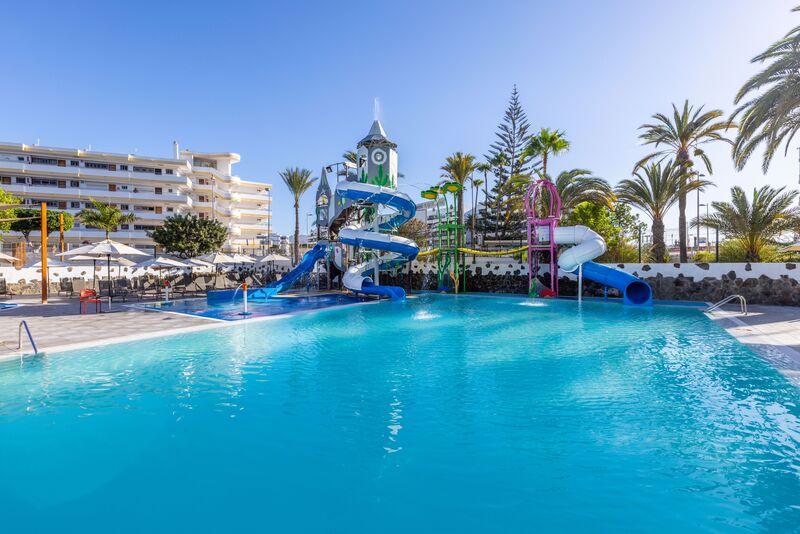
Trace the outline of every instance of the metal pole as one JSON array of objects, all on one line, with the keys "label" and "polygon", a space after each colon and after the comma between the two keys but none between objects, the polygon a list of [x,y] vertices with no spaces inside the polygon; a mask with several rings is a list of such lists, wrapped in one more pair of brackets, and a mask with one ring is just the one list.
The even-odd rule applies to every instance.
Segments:
[{"label": "metal pole", "polygon": [[60,214],[60,253],[64,254],[64,216],[63,212],[61,213]]},{"label": "metal pole", "polygon": [[42,283],[41,302],[43,304],[47,304],[48,300],[48,280],[47,257],[47,206],[45,202],[41,202],[41,207],[41,285]]},{"label": "metal pole", "polygon": [[642,264],[642,230],[640,226],[638,229],[638,263]]},{"label": "metal pole", "polygon": [[[710,230],[708,225],[706,225],[706,232],[707,236],[706,245],[706,250],[710,252]],[[708,201],[705,205],[706,209],[707,220],[708,220],[709,214],[709,204]]]},{"label": "metal pole", "polygon": [[[694,254],[695,259],[699,248],[700,238],[700,226],[698,223],[696,226],[696,240]],[[699,223],[700,201],[700,191],[698,188],[697,193],[697,219]],[[697,178],[699,181],[699,176]]]},{"label": "metal pole", "polygon": [[578,269],[578,303],[582,302],[582,277],[583,279],[582,270],[582,265],[584,264],[580,263]]},{"label": "metal pole", "polygon": [[715,242],[716,258],[716,262],[719,263],[719,227],[715,227]]}]

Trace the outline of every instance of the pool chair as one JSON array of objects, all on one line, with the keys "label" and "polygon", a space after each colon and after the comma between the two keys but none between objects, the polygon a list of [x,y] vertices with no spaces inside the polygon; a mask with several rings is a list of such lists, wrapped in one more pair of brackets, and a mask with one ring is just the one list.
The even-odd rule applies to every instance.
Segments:
[{"label": "pool chair", "polygon": [[59,285],[57,293],[60,297],[62,293],[66,296],[71,297],[74,293],[73,280],[66,278],[61,278],[59,281]]},{"label": "pool chair", "polygon": [[8,298],[12,298],[12,294],[10,290],[9,290],[5,279],[4,278],[0,278],[0,295],[7,296]]},{"label": "pool chair", "polygon": [[95,313],[100,313],[102,310],[102,300],[98,296],[97,292],[93,289],[82,289],[79,294],[79,310],[81,314],[87,314],[87,303],[95,303]]},{"label": "pool chair", "polygon": [[135,296],[138,298],[137,294],[131,290],[128,280],[123,278],[113,280],[113,298],[118,299],[116,298],[122,299],[123,302],[126,302],[129,296]]}]

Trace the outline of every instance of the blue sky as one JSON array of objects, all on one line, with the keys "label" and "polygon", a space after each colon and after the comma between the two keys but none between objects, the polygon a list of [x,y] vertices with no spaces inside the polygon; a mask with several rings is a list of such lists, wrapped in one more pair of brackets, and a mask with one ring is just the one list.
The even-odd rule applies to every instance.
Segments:
[{"label": "blue sky", "polygon": [[[120,152],[168,157],[173,139],[192,150],[235,151],[243,156],[236,172],[244,178],[273,183],[275,230],[289,234],[293,223],[292,203],[277,174],[287,166],[308,167],[317,175],[324,164],[335,162],[365,134],[373,117],[373,98],[380,98],[382,120],[389,136],[399,144],[399,166],[406,178],[399,187],[413,194],[437,180],[445,156],[457,150],[483,155],[493,139],[513,85],[517,85],[531,125],[565,129],[573,149],[552,163],[553,170],[583,166],[614,183],[628,176],[634,162],[646,152],[637,140],[637,127],[654,114],[684,100],[731,112],[736,91],[756,69],[748,60],[800,22],[800,14],[789,14],[796,0],[720,0],[653,2],[630,0],[584,1],[568,0],[559,2],[108,2],[17,2],[4,6],[4,83],[0,84],[0,140]],[[766,177],[755,161],[739,174],[731,166],[728,147],[712,149],[716,184],[700,201],[726,199],[731,185],[798,185],[797,151],[777,159]],[[301,214],[312,210],[313,194],[304,199]]]}]

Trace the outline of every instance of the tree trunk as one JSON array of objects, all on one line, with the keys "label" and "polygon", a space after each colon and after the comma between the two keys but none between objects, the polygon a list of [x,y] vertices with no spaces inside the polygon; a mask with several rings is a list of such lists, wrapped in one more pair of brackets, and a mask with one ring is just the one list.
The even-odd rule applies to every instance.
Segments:
[{"label": "tree trunk", "polygon": [[543,174],[543,178],[547,179],[547,171],[548,155],[547,151],[545,151],[542,156],[543,166],[543,171],[542,169]]},{"label": "tree trunk", "polygon": [[295,214],[295,229],[293,246],[293,250],[294,260],[293,265],[297,265],[299,262],[299,232],[300,228],[299,221],[299,199],[296,199],[294,204]]},{"label": "tree trunk", "polygon": [[477,186],[473,190],[473,194],[472,205],[473,203],[471,226],[471,237],[470,242],[471,248],[475,249],[475,223],[477,211],[477,197],[479,189]]},{"label": "tree trunk", "polygon": [[[488,218],[488,182],[487,173],[484,173],[484,187],[485,209],[485,213]],[[488,225],[486,220],[484,220],[483,223],[482,241],[482,245],[484,250],[486,249],[486,230]]]},{"label": "tree trunk", "polygon": [[663,220],[659,218],[654,218],[652,223],[653,243],[652,255],[654,262],[659,263],[663,262],[666,254],[666,246],[664,240],[664,233],[665,233]]}]

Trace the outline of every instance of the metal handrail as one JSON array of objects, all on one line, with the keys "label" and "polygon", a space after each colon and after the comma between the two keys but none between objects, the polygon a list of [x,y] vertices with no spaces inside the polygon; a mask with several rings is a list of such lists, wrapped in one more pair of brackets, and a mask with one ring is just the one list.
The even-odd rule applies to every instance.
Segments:
[{"label": "metal handrail", "polygon": [[735,299],[739,299],[742,314],[747,316],[747,304],[746,300],[742,295],[736,294],[732,294],[707,308],[704,312],[708,313],[712,312],[718,309],[725,304],[730,302]]}]

